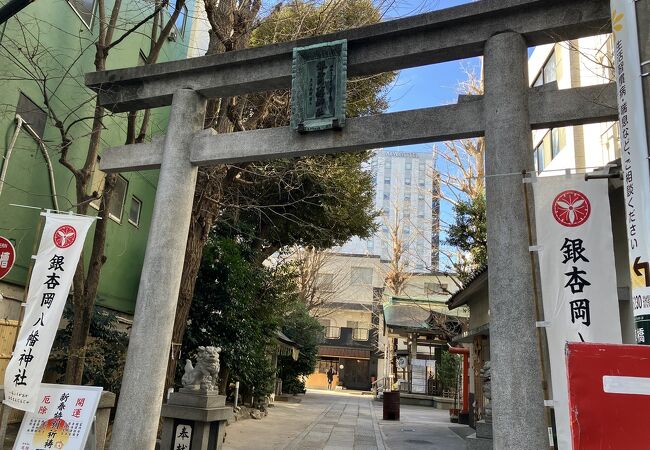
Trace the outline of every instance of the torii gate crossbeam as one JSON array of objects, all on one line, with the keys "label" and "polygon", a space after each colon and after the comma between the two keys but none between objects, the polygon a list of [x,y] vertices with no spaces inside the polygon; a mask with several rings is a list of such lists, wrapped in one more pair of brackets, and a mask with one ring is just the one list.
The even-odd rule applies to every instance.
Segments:
[{"label": "torii gate crossbeam", "polygon": [[[309,39],[219,55],[86,75],[86,83],[98,92],[100,104],[115,112],[173,104],[165,140],[107,151],[101,168],[117,172],[160,166],[160,174],[119,403],[111,445],[113,450],[154,448],[182,265],[198,165],[353,150],[378,146],[485,135],[488,214],[489,283],[491,316],[494,449],[540,449],[548,447],[536,336],[532,289],[532,269],[528,256],[527,228],[524,220],[521,178],[510,174],[533,169],[531,129],[617,119],[614,85],[558,91],[528,88],[526,47],[610,32],[609,3],[605,0],[485,0],[475,3]],[[289,87],[292,47],[348,38],[348,73],[354,76],[485,55],[485,96],[454,105],[349,120],[345,131],[324,131],[299,136],[284,128],[218,135],[201,130],[206,99]]]}]

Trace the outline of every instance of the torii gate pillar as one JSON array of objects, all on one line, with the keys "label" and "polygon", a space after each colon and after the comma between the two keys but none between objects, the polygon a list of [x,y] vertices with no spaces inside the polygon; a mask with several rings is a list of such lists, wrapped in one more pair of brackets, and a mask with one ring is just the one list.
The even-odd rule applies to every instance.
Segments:
[{"label": "torii gate pillar", "polygon": [[153,450],[155,446],[171,340],[183,265],[197,175],[197,167],[190,164],[190,148],[193,135],[203,128],[206,104],[206,99],[190,89],[180,89],[174,93],[162,159],[151,225],[139,287],[136,306],[124,373],[110,448],[114,450],[136,449],[141,450]]},{"label": "torii gate pillar", "polygon": [[511,31],[492,36],[487,40],[484,51],[484,98],[485,104],[486,182],[488,241],[491,366],[494,448],[499,450],[508,449],[544,449],[549,448],[545,425],[540,359],[536,340],[534,291],[524,204],[521,170],[534,171],[528,104],[527,49],[523,36]]}]

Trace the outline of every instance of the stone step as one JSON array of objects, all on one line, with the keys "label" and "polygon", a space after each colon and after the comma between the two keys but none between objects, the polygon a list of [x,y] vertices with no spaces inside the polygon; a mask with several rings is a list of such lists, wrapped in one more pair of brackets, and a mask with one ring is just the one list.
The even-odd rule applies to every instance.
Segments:
[{"label": "stone step", "polygon": [[466,447],[467,450],[493,450],[493,443],[492,439],[488,439],[480,438],[476,437],[476,433],[465,437]]},{"label": "stone step", "polygon": [[486,422],[482,420],[476,422],[476,436],[480,438],[491,439],[492,439],[492,424],[490,423],[486,423]]}]

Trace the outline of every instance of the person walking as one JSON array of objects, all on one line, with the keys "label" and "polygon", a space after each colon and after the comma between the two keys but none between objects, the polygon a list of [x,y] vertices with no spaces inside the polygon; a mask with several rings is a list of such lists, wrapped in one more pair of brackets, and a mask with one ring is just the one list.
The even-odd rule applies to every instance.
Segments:
[{"label": "person walking", "polygon": [[327,372],[328,390],[331,390],[332,388],[332,384],[333,380],[334,372],[331,366],[330,366]]}]

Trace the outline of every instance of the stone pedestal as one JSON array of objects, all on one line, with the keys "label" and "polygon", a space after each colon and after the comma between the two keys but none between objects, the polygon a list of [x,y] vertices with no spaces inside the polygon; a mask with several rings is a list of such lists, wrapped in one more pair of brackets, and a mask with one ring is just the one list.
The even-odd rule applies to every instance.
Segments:
[{"label": "stone pedestal", "polygon": [[483,420],[476,422],[476,433],[471,435],[466,438],[466,450],[493,450],[492,429],[492,423],[487,423]]},{"label": "stone pedestal", "polygon": [[224,406],[227,397],[204,391],[193,391],[185,388],[171,394],[167,403],[162,406],[163,427],[160,450],[177,450],[179,443],[184,450],[214,450],[221,449],[225,435],[226,421],[233,416],[232,408]]}]

